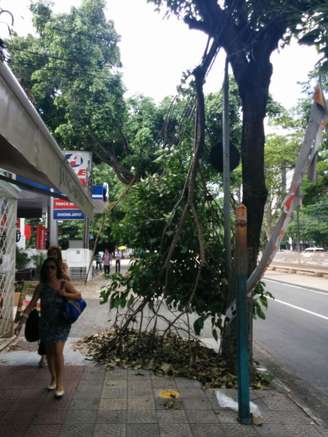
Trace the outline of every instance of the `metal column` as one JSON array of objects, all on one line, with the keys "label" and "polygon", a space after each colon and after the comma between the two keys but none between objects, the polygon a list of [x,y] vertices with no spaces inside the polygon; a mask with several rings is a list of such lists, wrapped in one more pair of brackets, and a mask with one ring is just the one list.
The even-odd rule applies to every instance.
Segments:
[{"label": "metal column", "polygon": [[237,343],[238,377],[238,412],[240,424],[251,424],[252,421],[250,411],[249,380],[249,361],[248,338],[248,332],[249,328],[248,324],[247,301],[247,209],[242,203],[236,210],[236,261],[235,265],[236,277],[236,293],[237,315]]}]

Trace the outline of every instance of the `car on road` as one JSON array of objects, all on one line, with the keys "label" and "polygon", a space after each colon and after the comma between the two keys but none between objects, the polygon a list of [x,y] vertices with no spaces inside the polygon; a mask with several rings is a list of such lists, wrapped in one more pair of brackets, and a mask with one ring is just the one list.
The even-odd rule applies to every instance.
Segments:
[{"label": "car on road", "polygon": [[321,247],[309,247],[304,250],[305,253],[316,253],[325,252],[325,249]]}]

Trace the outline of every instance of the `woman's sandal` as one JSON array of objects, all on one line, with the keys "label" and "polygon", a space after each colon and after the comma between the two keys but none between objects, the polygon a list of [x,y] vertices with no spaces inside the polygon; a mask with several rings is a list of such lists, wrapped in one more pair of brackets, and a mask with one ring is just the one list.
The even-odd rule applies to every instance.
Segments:
[{"label": "woman's sandal", "polygon": [[55,398],[59,400],[60,399],[64,396],[64,390],[56,390],[55,393]]},{"label": "woman's sandal", "polygon": [[48,390],[51,391],[56,389],[56,382],[52,383],[50,383],[47,387]]}]

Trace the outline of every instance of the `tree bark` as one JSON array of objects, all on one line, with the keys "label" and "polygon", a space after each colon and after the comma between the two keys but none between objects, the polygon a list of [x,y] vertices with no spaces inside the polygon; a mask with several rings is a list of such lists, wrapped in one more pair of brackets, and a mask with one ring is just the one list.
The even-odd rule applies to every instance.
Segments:
[{"label": "tree bark", "polygon": [[262,95],[256,95],[256,84],[252,91],[249,87],[243,100],[243,122],[241,152],[242,160],[243,196],[243,202],[247,208],[247,235],[248,257],[248,275],[252,272],[256,266],[260,240],[260,235],[267,193],[265,182],[264,169],[264,141],[265,143],[263,122],[265,115],[265,106],[268,94],[268,91],[263,90]]},{"label": "tree bark", "polygon": [[[248,275],[252,272],[257,264],[257,258],[259,250],[261,230],[267,193],[264,170],[264,145],[265,141],[264,128],[264,120],[272,70],[272,66],[268,57],[264,59],[250,62],[242,71],[239,64],[234,64],[233,59],[231,62],[234,72],[239,88],[242,104],[243,116],[241,148],[242,164],[243,196],[243,202],[247,208],[247,238],[248,260]],[[222,355],[232,369],[235,364],[236,341],[235,324],[232,323],[224,328],[222,343]],[[250,363],[253,363],[253,307],[252,296],[248,300],[249,328],[249,351]],[[232,291],[230,298],[234,298]]]},{"label": "tree bark", "polygon": [[[268,87],[261,92],[263,93],[253,95],[251,90],[247,89],[245,103],[243,101],[243,108],[244,112],[243,121],[242,147],[243,197],[243,202],[247,208],[247,238],[248,260],[248,274],[249,276],[256,267],[259,250],[261,230],[267,193],[265,182],[264,169],[264,146],[265,140],[263,123],[265,115],[265,108],[268,95]],[[253,364],[253,298],[251,295],[248,300],[249,336],[249,355],[250,363]],[[252,92],[256,92],[255,85]]]}]

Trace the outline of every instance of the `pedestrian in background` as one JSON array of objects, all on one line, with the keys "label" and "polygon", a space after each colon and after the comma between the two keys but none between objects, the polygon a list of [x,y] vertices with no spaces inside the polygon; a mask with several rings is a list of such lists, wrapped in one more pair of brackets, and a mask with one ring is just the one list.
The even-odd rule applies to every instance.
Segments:
[{"label": "pedestrian in background", "polygon": [[57,258],[47,258],[42,265],[40,276],[40,282],[36,287],[31,301],[24,311],[20,320],[15,329],[15,334],[18,335],[21,329],[23,324],[27,319],[29,314],[36,305],[38,300],[41,299],[41,315],[39,323],[39,329],[40,339],[45,348],[47,357],[49,371],[51,376],[50,383],[47,388],[55,391],[55,397],[59,399],[63,397],[64,393],[64,382],[63,378],[64,372],[64,357],[63,352],[64,346],[70,331],[71,325],[64,317],[63,312],[63,305],[66,299],[77,300],[81,298],[81,294],[75,289],[70,281],[63,279],[63,273]]},{"label": "pedestrian in background", "polygon": [[120,272],[121,266],[120,259],[121,261],[121,252],[117,249],[116,248],[114,253],[115,261],[115,272],[118,273]]},{"label": "pedestrian in background", "polygon": [[108,249],[105,249],[102,261],[103,261],[104,271],[105,276],[109,275],[110,273],[110,269],[111,255]]},{"label": "pedestrian in background", "polygon": [[101,272],[102,270],[102,258],[100,253],[99,252],[95,255],[96,265],[96,270],[98,270],[98,268]]}]

